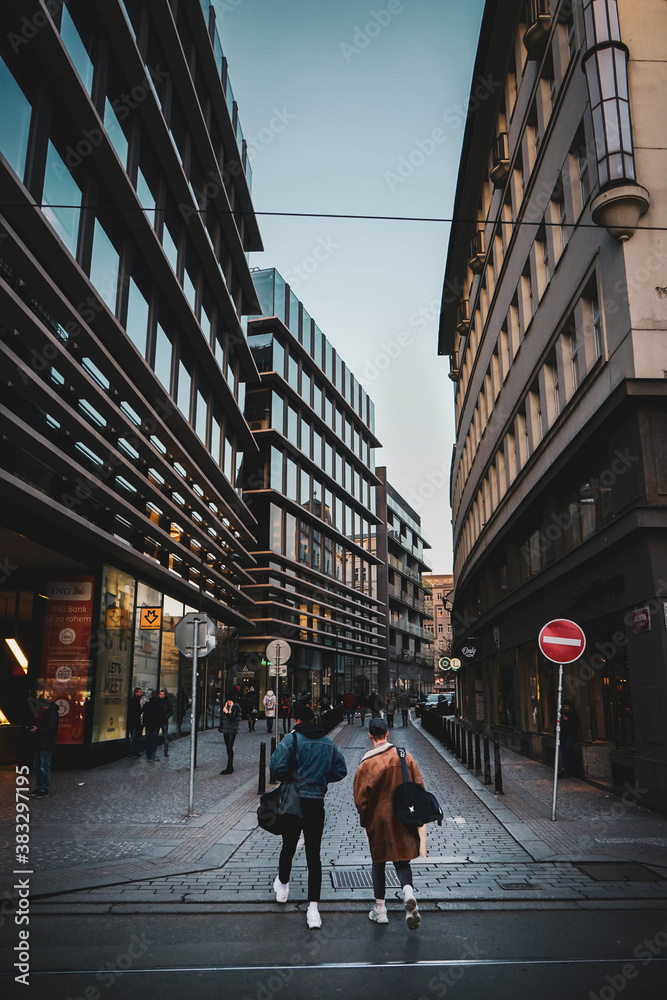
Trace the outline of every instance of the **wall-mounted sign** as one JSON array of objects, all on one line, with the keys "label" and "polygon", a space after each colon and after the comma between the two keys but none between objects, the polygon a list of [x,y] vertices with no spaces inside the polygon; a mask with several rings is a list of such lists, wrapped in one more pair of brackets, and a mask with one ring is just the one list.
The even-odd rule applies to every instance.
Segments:
[{"label": "wall-mounted sign", "polygon": [[651,616],[649,607],[645,607],[633,610],[633,630],[635,634],[651,631]]},{"label": "wall-mounted sign", "polygon": [[140,630],[156,630],[161,628],[162,611],[161,607],[142,607],[140,610]]}]

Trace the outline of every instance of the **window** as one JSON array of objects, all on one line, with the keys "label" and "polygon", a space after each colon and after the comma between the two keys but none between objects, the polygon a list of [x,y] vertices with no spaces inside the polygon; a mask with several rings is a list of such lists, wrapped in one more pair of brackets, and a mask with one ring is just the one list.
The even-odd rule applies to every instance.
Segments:
[{"label": "window", "polygon": [[[155,197],[141,169],[138,169],[137,176],[136,190],[139,201],[151,226],[154,226],[155,214]],[[171,266],[175,269],[173,262]]]},{"label": "window", "polygon": [[582,147],[578,152],[578,171],[581,202],[583,208],[586,204],[590,195],[591,186],[589,166],[586,149]]},{"label": "window", "polygon": [[119,255],[100,222],[96,218],[94,228],[92,254],[90,272],[90,279],[100,296],[114,314],[115,313],[118,284],[119,260]]},{"label": "window", "polygon": [[207,401],[201,390],[197,390],[196,397],[195,429],[197,434],[205,445],[206,441],[208,418],[208,408]]},{"label": "window", "polygon": [[190,418],[190,406],[191,388],[192,380],[190,370],[183,360],[179,360],[178,373],[177,401],[177,405],[188,421]]},{"label": "window", "polygon": [[[46,162],[43,197],[44,214],[72,256],[76,256],[82,195],[80,190],[51,141],[49,141]],[[58,207],[63,205],[72,207]]]},{"label": "window", "polygon": [[105,99],[104,122],[104,127],[111,142],[114,147],[123,167],[127,165],[128,149],[128,142],[112,106],[108,98]]},{"label": "window", "polygon": [[[165,223],[163,230],[162,243],[165,254],[174,272],[177,273],[178,267],[178,251],[176,243],[173,238],[169,228]],[[142,200],[142,205],[145,204]]]},{"label": "window", "polygon": [[0,58],[0,89],[3,111],[0,117],[0,150],[16,174],[23,180],[31,115],[31,106],[6,66]]},{"label": "window", "polygon": [[594,347],[596,360],[603,355],[602,315],[601,313],[597,291],[595,291],[591,301]]},{"label": "window", "polygon": [[576,329],[571,329],[569,336],[570,357],[572,388],[575,392],[579,385],[578,368],[578,350]]},{"label": "window", "polygon": [[60,33],[62,41],[79,76],[83,85],[90,95],[92,93],[93,67],[91,60],[71,17],[67,8],[63,6]]},{"label": "window", "polygon": [[169,393],[170,390],[171,380],[172,342],[162,326],[158,323],[156,340],[154,370],[159,380]]}]

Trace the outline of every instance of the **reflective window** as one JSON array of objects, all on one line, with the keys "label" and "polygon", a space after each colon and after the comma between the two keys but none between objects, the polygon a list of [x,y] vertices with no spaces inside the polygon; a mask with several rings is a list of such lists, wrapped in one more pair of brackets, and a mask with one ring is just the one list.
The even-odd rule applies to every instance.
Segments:
[{"label": "reflective window", "polygon": [[63,5],[60,33],[62,41],[86,90],[91,94],[93,77],[93,65],[67,8]]},{"label": "reflective window", "polygon": [[293,335],[298,339],[299,337],[299,302],[295,294],[290,289],[289,302],[289,321],[288,326]]},{"label": "reflective window", "polygon": [[342,394],[343,389],[342,385],[343,381],[342,373],[343,367],[342,358],[338,355],[336,355],[335,370],[335,384]]},{"label": "reflective window", "polygon": [[188,421],[190,418],[190,408],[191,386],[192,381],[190,372],[183,360],[179,360],[178,371],[177,405]]},{"label": "reflective window", "polygon": [[299,339],[308,353],[310,353],[311,347],[311,317],[302,305],[302,314]]},{"label": "reflective window", "polygon": [[298,501],[297,492],[297,465],[293,460],[288,457],[286,459],[286,482],[285,495],[290,499],[296,502]]},{"label": "reflective window", "polygon": [[[49,140],[46,163],[43,198],[43,212],[68,250],[76,258],[81,202],[82,196],[80,190],[52,143]],[[73,207],[51,207],[64,205]]]},{"label": "reflective window", "polygon": [[331,399],[327,396],[325,399],[325,409],[324,418],[326,423],[328,427],[333,427],[333,407]]},{"label": "reflective window", "polygon": [[116,298],[118,285],[119,255],[100,222],[96,218],[94,228],[90,275],[90,280],[111,311],[115,314],[116,306]]},{"label": "reflective window", "polygon": [[312,355],[314,360],[318,367],[322,367],[322,357],[323,335],[317,324],[314,328],[313,347]]},{"label": "reflective window", "polygon": [[105,99],[104,122],[104,127],[111,142],[123,166],[126,167],[128,155],[128,142],[112,106],[108,98]]},{"label": "reflective window", "polygon": [[299,503],[303,506],[308,506],[310,501],[310,477],[306,470],[301,469],[300,474],[300,492]]},{"label": "reflective window", "polygon": [[309,566],[310,563],[310,529],[308,523],[300,520],[299,531],[299,562]]},{"label": "reflective window", "polygon": [[311,557],[312,561],[312,568],[316,570],[321,570],[322,537],[321,532],[313,528],[312,531],[312,553]]},{"label": "reflective window", "polygon": [[178,250],[175,242],[167,225],[165,225],[163,229],[162,245],[166,256],[174,272],[177,273],[178,265]]},{"label": "reflective window", "polygon": [[322,416],[322,393],[319,387],[316,383],[313,383],[313,398],[312,405],[315,412],[318,416]]},{"label": "reflective window", "polygon": [[0,150],[16,174],[23,180],[31,114],[31,106],[6,66],[0,58],[0,105],[3,109],[0,118]]},{"label": "reflective window", "polygon": [[296,561],[296,531],[297,527],[296,518],[292,515],[286,512],[285,517],[285,540],[284,553],[286,557]]},{"label": "reflective window", "polygon": [[228,480],[232,483],[233,474],[234,470],[232,441],[229,436],[225,433],[224,439],[223,473]]},{"label": "reflective window", "polygon": [[324,362],[323,369],[328,376],[330,380],[333,380],[333,350],[331,344],[324,338],[325,351],[324,354]]},{"label": "reflective window", "polygon": [[301,396],[308,406],[310,406],[311,398],[311,380],[309,375],[304,371],[302,371],[301,380]]},{"label": "reflective window", "polygon": [[325,442],[324,448],[325,458],[325,463],[324,467],[327,474],[331,476],[333,473],[333,448],[329,443]]},{"label": "reflective window", "polygon": [[321,466],[322,456],[322,439],[320,434],[313,430],[313,451],[312,456],[314,462]]},{"label": "reflective window", "polygon": [[207,400],[199,389],[196,394],[196,403],[195,426],[196,433],[205,444],[206,440],[208,417],[208,409]]},{"label": "reflective window", "polygon": [[280,376],[284,377],[284,357],[285,353],[283,345],[276,339],[274,339],[273,346],[273,370],[277,372]]},{"label": "reflective window", "polygon": [[194,314],[197,315],[196,310],[196,291],[194,283],[187,268],[185,267],[183,277],[183,290],[186,298],[189,303]]},{"label": "reflective window", "polygon": [[281,554],[282,550],[282,510],[274,504],[270,504],[269,548],[276,553]]},{"label": "reflective window", "polygon": [[301,435],[301,444],[300,446],[303,453],[310,456],[310,426],[308,422],[301,417],[300,427]]},{"label": "reflective window", "polygon": [[287,437],[295,446],[298,445],[298,416],[296,411],[289,405],[287,408]]},{"label": "reflective window", "polygon": [[270,456],[270,480],[268,485],[279,492],[283,491],[283,457],[281,452],[272,445]]},{"label": "reflective window", "polygon": [[[259,372],[267,372],[272,370],[272,348],[273,338],[271,333],[266,334],[252,335],[248,337],[248,344]],[[220,349],[220,354],[219,363],[222,369],[222,346],[218,341]],[[218,358],[218,352],[216,348],[216,358]]]},{"label": "reflective window", "polygon": [[284,399],[274,391],[272,392],[271,415],[271,426],[277,430],[282,434],[284,431]]},{"label": "reflective window", "polygon": [[210,452],[217,465],[220,461],[220,450],[221,432],[220,423],[216,416],[213,416],[211,420],[211,429]]},{"label": "reflective window", "polygon": [[154,371],[159,380],[166,389],[170,392],[171,378],[172,341],[159,323],[158,323],[156,342]]},{"label": "reflective window", "polygon": [[[140,204],[144,210],[149,223],[153,226],[155,217],[155,198],[152,191],[141,170],[138,168],[136,190]],[[171,266],[175,268],[173,262]]]},{"label": "reflective window", "polygon": [[298,363],[294,357],[290,355],[288,359],[288,381],[291,387],[298,393],[299,389],[299,378]]},{"label": "reflective window", "polygon": [[340,485],[344,487],[345,485],[343,469],[343,458],[341,454],[337,451],[335,457],[335,476],[336,482]]}]

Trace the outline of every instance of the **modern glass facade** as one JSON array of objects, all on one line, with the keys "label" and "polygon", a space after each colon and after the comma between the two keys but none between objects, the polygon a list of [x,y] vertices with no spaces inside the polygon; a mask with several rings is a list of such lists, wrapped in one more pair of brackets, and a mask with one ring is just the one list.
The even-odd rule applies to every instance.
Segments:
[{"label": "modern glass facade", "polygon": [[270,678],[261,662],[267,642],[276,636],[287,640],[292,648],[287,682],[298,696],[308,691],[316,703],[324,693],[334,698],[348,686],[369,691],[378,684],[378,670],[385,656],[384,616],[378,603],[375,492],[378,481],[374,471],[374,408],[370,399],[277,271],[270,269],[253,273],[264,316],[249,323],[248,341],[262,379],[260,386],[248,388],[245,412],[260,453],[244,467],[243,496],[258,520],[259,547],[254,553],[258,565],[252,569],[253,584],[245,588],[256,603],[247,613],[256,623],[256,634],[242,636],[241,647],[246,672],[263,691]]},{"label": "modern glass facade", "polygon": [[[181,711],[181,682],[188,669],[169,646],[170,631],[141,629],[137,608],[158,606],[174,622],[188,607],[205,610],[222,625],[237,626],[247,621],[239,609],[257,523],[240,490],[244,457],[257,449],[243,415],[246,385],[259,379],[245,335],[246,316],[259,310],[246,253],[262,248],[251,200],[247,152],[210,3],[133,0],[72,0],[56,5],[27,43],[18,5],[5,4],[0,12],[0,181],[4,193],[0,239],[0,344],[3,378],[3,445],[0,459],[3,535],[16,553],[3,627],[8,634],[20,627],[13,609],[17,593],[33,594],[35,631],[47,614],[40,604],[45,568],[56,581],[73,568],[91,583],[91,604],[83,612],[91,638],[59,677],[51,674],[57,651],[32,646],[27,668],[17,675],[14,660],[2,643],[0,707],[11,724],[18,722],[22,696],[79,678],[60,710],[84,718],[75,740],[92,761],[121,752],[130,688],[167,684]],[[114,608],[122,610],[122,626],[110,625]]]}]

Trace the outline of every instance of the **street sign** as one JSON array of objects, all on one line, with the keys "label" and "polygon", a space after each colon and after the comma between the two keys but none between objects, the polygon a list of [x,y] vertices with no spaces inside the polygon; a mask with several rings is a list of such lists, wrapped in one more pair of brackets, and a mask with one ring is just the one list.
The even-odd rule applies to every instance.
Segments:
[{"label": "street sign", "polygon": [[566,619],[556,619],[549,622],[541,629],[538,639],[539,648],[545,657],[555,663],[564,664],[573,662],[583,655],[586,644],[586,639],[582,629],[573,621]]},{"label": "street sign", "polygon": [[214,649],[217,643],[217,625],[206,613],[197,613],[193,612],[184,616],[174,629],[174,642],[181,653],[188,657],[193,657],[193,641],[195,620],[198,624],[198,645],[197,654],[198,658],[206,656]]},{"label": "street sign", "polygon": [[438,661],[438,666],[441,671],[448,671],[451,665],[451,661],[449,657],[441,657]]},{"label": "street sign", "polygon": [[272,676],[287,677],[287,665],[280,665],[278,668],[275,664],[269,665],[269,675]]},{"label": "street sign", "polygon": [[461,665],[461,660],[457,658],[452,658],[450,661],[450,670],[456,671],[460,669]]},{"label": "street sign", "polygon": [[140,610],[140,630],[151,630],[160,629],[161,625],[162,610],[161,607],[142,607]]},{"label": "street sign", "polygon": [[273,664],[279,663],[281,665],[286,664],[290,657],[291,653],[291,648],[285,640],[275,639],[268,643],[266,650],[266,657],[268,661]]}]

